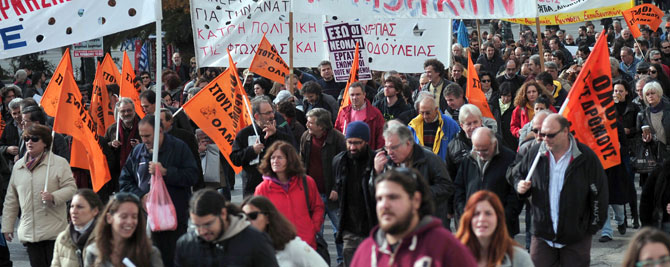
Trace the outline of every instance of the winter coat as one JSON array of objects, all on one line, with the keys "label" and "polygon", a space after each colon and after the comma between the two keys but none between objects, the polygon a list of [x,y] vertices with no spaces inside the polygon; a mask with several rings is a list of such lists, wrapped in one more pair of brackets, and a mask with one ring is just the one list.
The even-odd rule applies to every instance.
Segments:
[{"label": "winter coat", "polygon": [[[369,143],[370,147],[376,150],[384,146],[383,129],[385,122],[384,118],[380,111],[376,108],[366,99],[366,107],[365,107],[367,116],[364,122],[367,123],[370,129],[370,139]],[[343,133],[346,134],[346,125],[351,122],[352,104],[342,108],[342,110],[338,113],[334,128]]]},{"label": "winter coat", "polygon": [[[444,160],[446,160],[448,144],[456,135],[460,130],[458,123],[445,114],[439,114],[438,121],[439,123],[432,148],[432,152],[434,153]],[[424,123],[423,115],[419,115],[411,121],[408,126],[414,137],[414,142],[424,147],[423,133]]]},{"label": "winter coat", "polygon": [[489,73],[494,77],[498,75],[497,74],[501,68],[501,67],[505,65],[505,64],[504,60],[500,57],[498,53],[496,52],[493,57],[492,59],[488,59],[486,54],[481,54],[478,59],[477,59],[475,64],[479,64],[483,65],[480,68],[480,72],[485,71]]},{"label": "winter coat", "polygon": [[386,97],[382,97],[379,101],[376,101],[372,104],[379,110],[386,121],[395,119],[400,117],[401,113],[409,109],[409,106],[401,95],[398,95],[397,101],[393,105],[389,107],[387,103],[388,103]]},{"label": "winter coat", "polygon": [[662,102],[657,105],[662,105],[662,115],[662,122],[666,138],[664,146],[660,141],[657,140],[655,135],[656,131],[651,121],[651,107],[646,107],[643,111],[639,111],[637,127],[639,130],[644,125],[649,125],[651,129],[651,132],[654,137],[652,143],[655,145],[657,154],[662,160],[670,159],[670,101],[664,100],[666,99],[661,99]]},{"label": "winter coat", "polygon": [[[530,197],[530,206],[532,214],[533,235],[546,240],[567,245],[583,240],[585,236],[595,234],[604,224],[607,214],[608,196],[607,178],[599,159],[593,151],[585,145],[577,142],[574,138],[570,137],[571,152],[569,164],[565,172],[565,178],[559,201],[558,221],[557,232],[554,231],[550,211],[549,182],[550,176],[550,152],[543,152],[531,177],[531,187],[525,194],[519,195],[524,198]],[[525,178],[534,160],[536,155],[544,144],[540,144],[532,146],[518,164],[508,172],[508,179],[514,179],[514,188],[517,188],[518,183]],[[546,151],[543,146],[542,150]]]},{"label": "winter coat", "polygon": [[385,234],[378,226],[371,232],[370,237],[366,238],[359,246],[352,261],[351,266],[460,266],[464,267],[477,266],[476,260],[468,249],[448,231],[442,227],[440,220],[431,216],[424,216],[414,230],[408,234],[396,244],[395,252],[385,238]]},{"label": "winter coat", "polygon": [[468,138],[462,129],[456,136],[456,137],[449,142],[448,147],[448,152],[446,162],[447,170],[450,177],[456,177],[458,172],[458,168],[463,160],[468,156],[472,148],[472,141]]},{"label": "winter coat", "polygon": [[229,226],[216,241],[210,242],[204,240],[199,237],[195,231],[190,231],[180,237],[176,244],[175,257],[175,267],[195,266],[200,267],[229,266],[262,267],[267,267],[278,266],[275,256],[275,252],[268,236],[251,226],[244,215],[228,214]]},{"label": "winter coat", "polygon": [[[527,107],[516,106],[512,114],[510,126],[510,132],[517,138],[521,137],[519,132],[523,126],[530,122],[532,118],[530,118],[526,109],[529,107],[525,106]],[[552,105],[548,108],[555,113],[558,112]]]},{"label": "winter coat", "polygon": [[[89,267],[94,266],[96,260],[99,256],[100,253],[95,242],[85,248],[86,252],[84,259],[84,266]],[[150,257],[151,267],[164,267],[160,251],[154,246],[152,245],[150,255],[146,255]],[[102,263],[100,267],[114,267],[111,262],[107,261]]]},{"label": "winter coat", "polygon": [[309,103],[305,98],[303,101],[303,106],[305,110],[305,114],[310,110],[316,108],[322,108],[326,110],[331,112],[331,118],[335,123],[335,118],[337,118],[339,108],[339,104],[333,96],[326,94],[322,93],[319,97],[318,101],[313,105]]},{"label": "winter coat", "polygon": [[284,249],[280,251],[277,251],[276,256],[279,266],[286,267],[327,267],[328,265],[320,255],[305,242],[298,237],[296,237],[286,244]]},{"label": "winter coat", "polygon": [[519,233],[519,225],[518,216],[520,212],[519,207],[519,199],[515,189],[508,183],[505,177],[508,168],[513,162],[515,158],[515,153],[511,150],[503,146],[498,142],[496,150],[498,151],[489,162],[483,174],[481,172],[474,154],[472,153],[461,162],[457,175],[454,180],[454,184],[455,190],[454,195],[454,199],[458,214],[462,214],[469,197],[478,191],[483,190],[488,190],[493,192],[498,196],[502,203],[505,210],[505,217],[509,235],[513,236]]},{"label": "winter coat", "polygon": [[[345,136],[335,129],[332,129],[327,132],[323,133],[327,135],[322,148],[321,151],[322,164],[321,165],[325,187],[325,194],[329,195],[331,191],[335,189],[335,185],[336,181],[332,167],[333,158],[342,151],[346,151]],[[309,164],[310,164],[312,140],[313,136],[307,131],[305,131],[300,140],[300,154],[306,170],[310,168]]]},{"label": "winter coat", "polygon": [[658,167],[648,176],[641,193],[639,209],[639,215],[642,226],[652,226],[661,229],[661,223],[670,221],[670,217],[667,212],[667,205],[670,204],[670,161],[666,161]]},{"label": "winter coat", "polygon": [[[7,191],[3,210],[2,223],[2,233],[13,233],[15,223],[20,211],[21,216],[18,228],[18,238],[20,242],[37,242],[51,240],[55,240],[59,233],[67,229],[67,207],[66,202],[70,201],[77,189],[69,164],[65,159],[51,152],[47,152],[42,161],[31,172],[26,166],[26,155],[18,160],[14,166]],[[48,158],[51,157],[51,165],[49,171],[47,191],[53,195],[53,204],[48,204],[44,208],[40,192],[44,190]]]},{"label": "winter coat", "polygon": [[61,266],[66,267],[84,267],[83,258],[86,254],[86,248],[95,242],[96,236],[94,229],[96,226],[93,224],[88,227],[92,228],[90,234],[87,239],[83,250],[80,250],[75,244],[71,236],[72,227],[69,227],[64,231],[59,234],[56,240],[54,248],[54,252],[51,264],[52,267],[57,267]]},{"label": "winter coat", "polygon": [[295,227],[299,237],[315,249],[317,249],[315,235],[319,232],[324,221],[324,214],[325,210],[324,205],[320,196],[315,182],[310,176],[306,176],[309,193],[309,203],[307,203],[305,191],[304,190],[302,177],[298,176],[294,176],[289,179],[288,191],[272,179],[268,177],[264,177],[264,181],[256,187],[255,195],[259,195],[267,197],[276,207]]}]

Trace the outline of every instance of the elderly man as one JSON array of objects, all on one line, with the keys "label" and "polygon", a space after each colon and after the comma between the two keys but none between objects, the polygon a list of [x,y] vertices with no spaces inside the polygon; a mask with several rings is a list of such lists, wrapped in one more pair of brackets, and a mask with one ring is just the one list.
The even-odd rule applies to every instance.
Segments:
[{"label": "elderly man", "polygon": [[462,214],[469,197],[479,190],[488,190],[494,192],[500,199],[504,207],[506,223],[509,235],[513,237],[519,232],[519,227],[518,216],[520,211],[518,198],[515,189],[505,180],[505,174],[509,166],[514,160],[515,155],[513,151],[501,145],[498,140],[493,131],[485,127],[479,127],[473,131],[472,138],[473,148],[471,153],[463,160],[459,168],[458,173],[454,181],[455,192],[454,193],[454,198],[457,214]]},{"label": "elderly man", "polygon": [[[544,143],[533,146],[510,172],[510,178],[514,179],[515,188],[521,197],[526,198],[530,197],[530,207],[533,217],[533,234],[531,244],[531,258],[536,266],[588,266],[590,262],[590,254],[592,235],[602,228],[607,216],[608,193],[607,178],[597,155],[587,146],[576,141],[570,133],[568,120],[558,114],[551,114],[544,120],[539,135],[544,138]],[[536,167],[530,175],[530,180],[526,180],[538,152],[540,156]]]},{"label": "elderly man", "polygon": [[387,122],[384,128],[384,132],[385,144],[384,149],[376,154],[374,160],[374,169],[376,176],[384,172],[384,171],[399,167],[405,167],[417,169],[430,185],[433,198],[439,203],[436,210],[436,214],[442,221],[445,227],[449,228],[449,221],[447,215],[447,200],[451,198],[453,191],[452,181],[445,167],[443,159],[413,141],[412,133],[407,126],[395,120]]},{"label": "elderly man", "polygon": [[435,99],[432,94],[426,92],[422,92],[416,102],[416,108],[420,114],[408,124],[412,132],[415,143],[421,145],[427,149],[438,155],[441,159],[446,160],[447,150],[448,143],[454,138],[460,129],[457,123],[447,115],[440,113]]},{"label": "elderly man", "polygon": [[628,47],[622,47],[621,49],[620,56],[621,60],[620,65],[620,69],[621,69],[626,73],[632,77],[635,77],[636,71],[637,66],[641,61],[635,57],[632,48]]},{"label": "elderly man", "polygon": [[467,64],[467,57],[463,55],[463,47],[461,44],[457,43],[456,43],[452,45],[452,55],[455,63],[456,62],[457,62],[464,66],[468,65]]},{"label": "elderly man", "polygon": [[462,161],[470,152],[472,145],[471,136],[475,129],[484,126],[495,131],[497,128],[496,122],[489,119],[494,124],[487,123],[478,107],[471,104],[465,104],[460,109],[458,117],[461,129],[453,139],[448,144],[448,149],[446,161],[448,170],[450,177],[455,177],[457,174],[457,170]]},{"label": "elderly man", "polygon": [[187,64],[183,63],[181,56],[179,52],[177,52],[173,54],[172,59],[172,63],[173,63],[170,67],[170,69],[176,72],[180,79],[181,83],[185,83],[189,80],[190,68]]},{"label": "elderly man", "polygon": [[354,121],[364,121],[370,128],[370,146],[374,149],[380,149],[384,144],[384,139],[382,135],[383,127],[385,121],[383,116],[379,110],[373,106],[365,96],[364,85],[358,81],[350,85],[348,93],[352,104],[342,108],[340,112],[337,115],[334,128],[341,132],[346,132],[346,128],[348,124]]},{"label": "elderly man", "polygon": [[612,55],[615,57],[619,60],[621,60],[620,56],[621,50],[624,47],[628,47],[632,49],[634,47],[635,41],[635,40],[631,33],[629,29],[625,29],[621,31],[621,35],[620,37],[615,39],[614,44],[612,51]]}]

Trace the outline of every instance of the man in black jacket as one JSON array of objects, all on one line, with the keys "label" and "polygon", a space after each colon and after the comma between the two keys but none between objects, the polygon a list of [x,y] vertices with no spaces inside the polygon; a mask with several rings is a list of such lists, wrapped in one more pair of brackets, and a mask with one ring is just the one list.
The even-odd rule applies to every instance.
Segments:
[{"label": "man in black jacket", "polygon": [[346,151],[341,152],[334,157],[332,167],[336,181],[336,190],[339,196],[340,215],[336,241],[343,241],[343,255],[345,267],[350,265],[357,248],[377,223],[373,180],[370,175],[373,168],[374,151],[369,147],[370,130],[367,124],[361,121],[356,121],[349,124],[346,131]]},{"label": "man in black jacket", "polygon": [[[590,254],[592,235],[602,228],[607,216],[608,194],[607,178],[597,155],[587,146],[576,141],[570,133],[568,120],[557,114],[551,114],[544,121],[539,134],[544,138],[544,142],[534,146],[510,172],[510,176],[514,179],[517,192],[524,198],[531,197],[530,204],[533,220],[533,234],[531,244],[531,258],[536,266],[588,266],[590,262]],[[525,179],[538,153],[541,153],[536,168],[532,173],[529,181]]]},{"label": "man in black jacket", "polygon": [[244,215],[231,213],[226,207],[226,201],[222,195],[211,189],[204,189],[195,193],[191,199],[189,212],[191,221],[196,229],[185,234],[178,240],[174,258],[175,266],[230,266],[269,267],[278,266],[275,256],[275,252],[267,235],[258,231],[246,220]]},{"label": "man in black jacket", "polygon": [[[200,157],[198,150],[198,142],[194,134],[187,131],[179,128],[173,127],[174,121],[173,114],[171,110],[166,108],[162,108],[160,120],[166,132],[184,142],[188,147],[192,153],[195,159],[199,159]],[[203,178],[202,165],[200,164],[196,164],[198,167],[198,180],[197,184],[193,187],[193,191],[206,187],[205,186]]]},{"label": "man in black jacket", "polygon": [[452,181],[448,173],[443,159],[432,152],[415,143],[412,133],[407,126],[396,120],[393,120],[386,123],[383,134],[385,142],[384,150],[377,153],[374,159],[374,164],[375,174],[378,175],[385,171],[398,167],[408,167],[416,169],[429,184],[436,204],[436,216],[441,219],[445,228],[449,229],[449,220],[447,214],[447,200],[451,198],[453,191]]}]

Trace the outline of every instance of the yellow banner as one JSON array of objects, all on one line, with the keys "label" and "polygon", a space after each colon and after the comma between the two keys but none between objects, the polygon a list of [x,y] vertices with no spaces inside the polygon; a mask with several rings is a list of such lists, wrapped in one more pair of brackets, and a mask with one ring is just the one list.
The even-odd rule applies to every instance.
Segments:
[{"label": "yellow banner", "polygon": [[[635,5],[631,2],[626,2],[608,6],[588,9],[577,11],[548,15],[540,16],[539,21],[541,25],[557,25],[577,23],[611,17],[622,16],[622,12],[633,7]],[[528,25],[535,25],[535,18],[522,18],[518,19],[505,19],[509,22]]]}]

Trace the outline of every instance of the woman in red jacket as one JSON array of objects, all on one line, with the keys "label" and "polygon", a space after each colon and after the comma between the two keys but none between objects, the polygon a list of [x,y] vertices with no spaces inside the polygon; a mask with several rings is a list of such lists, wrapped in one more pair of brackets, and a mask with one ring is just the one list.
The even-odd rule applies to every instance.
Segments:
[{"label": "woman in red jacket", "polygon": [[[263,181],[255,188],[255,195],[262,195],[269,199],[284,216],[295,226],[298,236],[316,249],[316,234],[321,228],[324,218],[324,205],[321,199],[315,182],[310,176],[306,176],[304,167],[294,147],[288,143],[283,141],[276,141],[268,150],[265,154],[259,167],[259,171],[263,174]],[[305,183],[307,186],[308,193],[305,192]]]},{"label": "woman in red jacket", "polygon": [[[545,95],[553,105],[553,98],[544,86],[534,81],[528,81],[520,87],[514,100],[515,109],[513,111],[510,126],[511,133],[517,138],[519,138],[519,132],[522,127],[533,119],[534,113],[534,103],[540,94]],[[550,108],[553,112],[557,111],[550,104]]]}]

